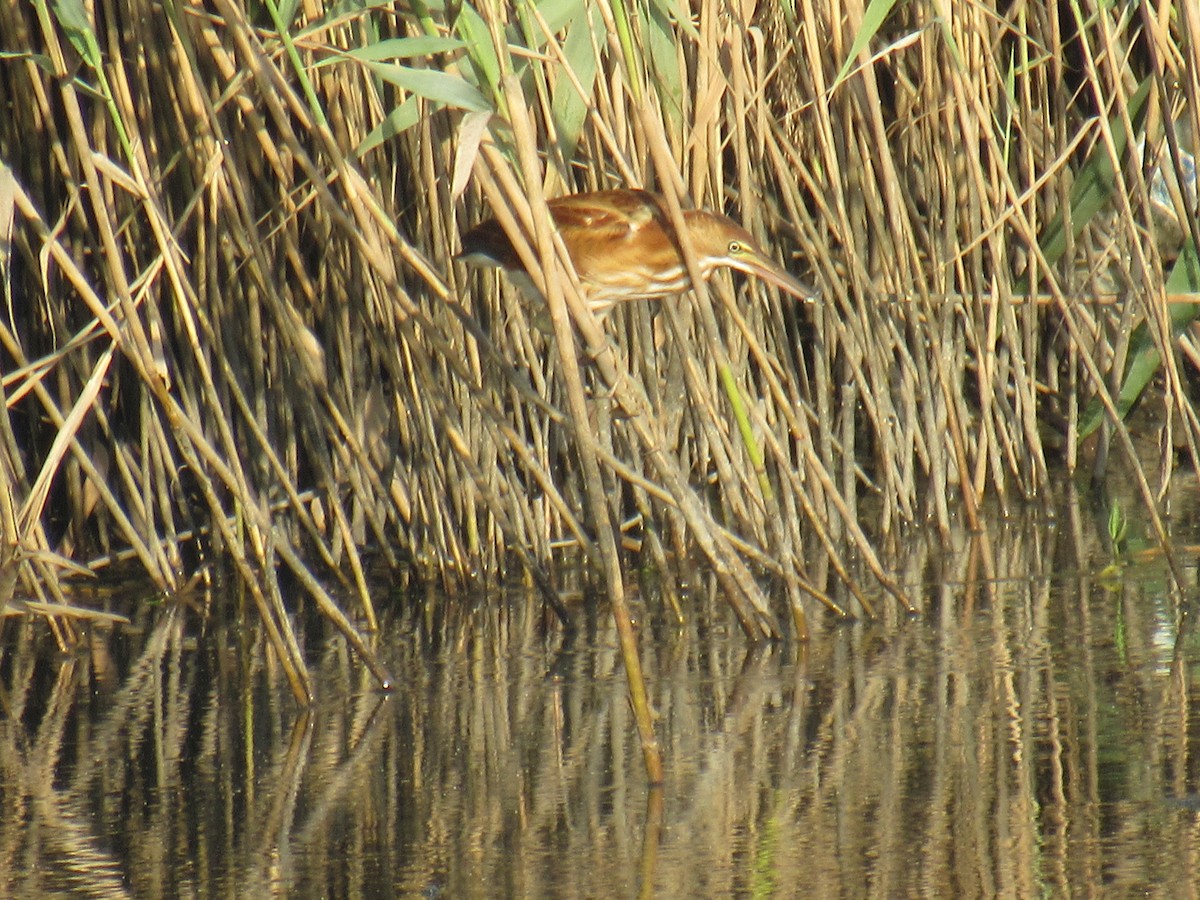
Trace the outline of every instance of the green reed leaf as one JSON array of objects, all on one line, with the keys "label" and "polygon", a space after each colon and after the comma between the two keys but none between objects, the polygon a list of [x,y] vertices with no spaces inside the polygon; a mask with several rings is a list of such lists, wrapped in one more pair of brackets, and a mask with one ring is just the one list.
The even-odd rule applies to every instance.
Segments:
[{"label": "green reed leaf", "polygon": [[371,150],[415,125],[420,119],[420,103],[416,97],[410,96],[390,112],[363,140],[355,150],[356,155],[361,157]]},{"label": "green reed leaf", "polygon": [[93,70],[98,70],[102,63],[102,56],[91,21],[88,16],[82,0],[54,0],[52,7],[55,16],[68,39],[88,67]]},{"label": "green reed leaf", "polygon": [[[1114,164],[1102,142],[1097,142],[1075,181],[1071,191],[1070,208],[1072,235],[1077,236],[1099,211],[1107,205],[1114,189],[1115,179]],[[1050,221],[1040,242],[1043,255],[1052,267],[1063,257],[1068,245],[1064,215],[1060,210]],[[1148,76],[1130,99],[1128,110],[1136,129],[1139,125],[1152,82]],[[1114,114],[1109,123],[1118,157],[1122,156],[1130,141],[1130,135],[1125,133],[1120,115]]]},{"label": "green reed leaf", "polygon": [[384,80],[425,99],[452,107],[480,111],[492,108],[477,89],[459,76],[431,69],[421,69],[377,62],[368,64],[371,71]]},{"label": "green reed leaf", "polygon": [[597,34],[603,41],[604,27],[598,11],[579,7],[579,15],[566,26],[566,35],[562,47],[567,63],[587,96],[581,97],[571,79],[564,77],[557,79],[553,91],[552,112],[563,158],[567,163],[572,160],[581,137],[590,106],[590,98],[599,67],[592,35]]},{"label": "green reed leaf", "polygon": [[369,45],[346,52],[344,56],[363,61],[380,61],[415,58],[423,58],[439,53],[454,51],[465,47],[463,41],[450,37],[435,35],[419,35],[411,37],[386,39]]}]

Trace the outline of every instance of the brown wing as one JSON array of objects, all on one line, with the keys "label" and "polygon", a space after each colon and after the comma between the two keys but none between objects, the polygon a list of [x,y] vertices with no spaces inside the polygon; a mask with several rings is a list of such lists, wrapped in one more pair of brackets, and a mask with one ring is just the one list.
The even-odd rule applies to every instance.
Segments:
[{"label": "brown wing", "polygon": [[[618,253],[620,247],[637,236],[641,230],[655,222],[659,212],[658,198],[650,192],[638,190],[612,190],[571,195],[549,201],[548,206],[555,223],[568,247],[573,249],[581,245],[614,247]],[[495,219],[487,219],[463,234],[460,258],[477,263],[499,265],[507,269],[521,269],[520,260],[506,234]]]},{"label": "brown wing", "polygon": [[[636,284],[646,280],[648,273],[677,264],[678,256],[665,225],[665,217],[658,196],[648,191],[630,189],[594,192],[566,196],[549,201],[548,206],[559,232],[571,255],[579,276],[593,291],[608,292],[612,281],[623,286],[632,281]],[[480,224],[463,235],[461,257],[469,261],[494,264],[509,269],[521,269],[520,260],[500,225],[492,218]]]},{"label": "brown wing", "polygon": [[630,189],[593,192],[566,196],[549,202],[550,213],[569,247],[573,233],[585,233],[591,238],[605,242],[620,242],[635,234],[652,222],[661,214],[658,198],[650,192]]},{"label": "brown wing", "polygon": [[[672,274],[679,260],[659,196],[640,190],[617,190],[569,196],[550,203],[551,212],[570,252],[577,272],[595,300],[611,297],[619,299],[636,296],[654,296],[673,286],[678,290],[679,279]],[[666,283],[654,279],[664,272],[668,277]]]}]

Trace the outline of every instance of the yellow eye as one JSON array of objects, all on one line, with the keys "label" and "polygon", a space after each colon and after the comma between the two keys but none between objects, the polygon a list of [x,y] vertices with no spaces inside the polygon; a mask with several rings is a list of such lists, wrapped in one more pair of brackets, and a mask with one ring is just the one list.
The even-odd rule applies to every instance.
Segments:
[{"label": "yellow eye", "polygon": [[740,255],[743,251],[743,247],[740,241],[736,240],[731,240],[728,246],[727,252],[729,256],[735,256]]}]

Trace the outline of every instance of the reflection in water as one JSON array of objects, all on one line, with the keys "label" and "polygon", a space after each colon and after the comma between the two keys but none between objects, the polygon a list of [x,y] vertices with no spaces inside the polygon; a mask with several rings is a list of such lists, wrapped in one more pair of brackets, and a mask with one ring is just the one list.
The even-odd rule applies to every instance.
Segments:
[{"label": "reflection in water", "polygon": [[1198,646],[1153,559],[1129,566],[1122,581],[1101,585],[1089,576],[1106,562],[1100,542],[1077,519],[1066,517],[1053,528],[1002,530],[981,555],[978,543],[947,555],[938,538],[909,542],[890,564],[926,614],[917,619],[835,627],[814,615],[812,643],[748,650],[723,604],[696,590],[686,633],[672,634],[647,613],[642,645],[669,779],[660,795],[648,796],[614,636],[601,610],[569,641],[523,602],[470,610],[397,601],[377,643],[399,686],[385,698],[337,637],[311,643],[319,706],[298,712],[252,620],[221,626],[182,606],[148,607],[130,629],[94,633],[70,660],[53,655],[41,624],[7,621],[0,646],[0,796],[0,895],[171,896],[184,894],[463,897],[730,896],[1037,896],[1090,888],[1178,896],[1191,891],[1200,857],[1195,798],[1200,792],[1190,708]]}]

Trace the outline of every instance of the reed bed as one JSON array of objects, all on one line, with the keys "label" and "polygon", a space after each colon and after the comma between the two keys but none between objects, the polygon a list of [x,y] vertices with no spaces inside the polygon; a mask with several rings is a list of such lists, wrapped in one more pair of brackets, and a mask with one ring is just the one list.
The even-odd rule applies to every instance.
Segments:
[{"label": "reed bed", "polygon": [[[329,896],[439,893],[452,897],[641,895],[718,896],[804,891],[807,895],[1064,895],[1095,886],[1106,893],[1189,895],[1197,847],[1193,773],[1195,621],[1164,602],[1155,559],[1133,564],[1143,571],[1106,585],[1097,575],[1108,558],[1103,518],[1092,514],[1086,494],[1058,491],[1052,501],[1062,527],[1046,530],[1036,509],[1017,514],[1005,530],[979,538],[955,532],[954,545],[987,544],[998,565],[1024,576],[984,582],[969,553],[948,554],[936,530],[913,536],[896,560],[897,576],[937,623],[890,631],[813,616],[814,638],[803,652],[748,646],[721,626],[730,619],[718,598],[697,597],[681,636],[648,643],[645,656],[667,755],[668,782],[657,799],[637,775],[638,755],[611,625],[600,617],[594,640],[549,642],[535,604],[511,603],[432,616],[420,603],[380,612],[388,633],[378,649],[407,688],[384,701],[341,641],[325,641],[310,659],[323,701],[297,710],[269,654],[238,651],[267,641],[263,628],[218,615],[202,629],[180,604],[138,610],[136,635],[93,629],[87,652],[46,662],[43,630],[30,621],[16,626],[0,678],[10,715],[0,717],[0,782],[8,813],[0,818],[0,884],[6,896],[266,894],[321,885]],[[202,598],[216,608],[234,606],[219,584]],[[1192,484],[1179,504],[1196,514]]]},{"label": "reed bed", "polygon": [[[1186,172],[1199,77],[1190,8],[908,3],[891,6],[596,0],[551,3],[263,4],[254,20],[238,3],[37,2],[0,8],[0,77],[9,108],[0,129],[0,195],[5,281],[0,524],[8,592],[64,603],[60,573],[131,557],[164,592],[180,590],[212,554],[229,557],[299,700],[313,696],[291,617],[304,597],[339,627],[382,683],[390,679],[361,633],[377,627],[364,553],[454,594],[521,574],[560,617],[564,559],[581,551],[623,622],[625,577],[635,564],[671,616],[684,617],[678,587],[711,574],[752,639],[808,633],[808,611],[876,615],[880,597],[910,610],[879,551],[913,528],[982,528],[981,504],[995,497],[1002,512],[1045,493],[1060,470],[1135,478],[1147,519],[1166,546],[1158,501],[1177,459],[1196,465],[1198,429],[1188,379],[1199,356],[1191,326],[1197,289],[1194,180]],[[806,306],[725,277],[676,301],[625,304],[601,325],[585,311],[549,229],[544,200],[570,191],[641,185],[664,193],[672,209],[693,204],[730,212],[795,272],[821,287],[822,301]],[[530,255],[548,307],[532,305],[504,279],[469,271],[454,259],[462,229],[496,214]],[[1124,419],[1137,400],[1158,405],[1159,452],[1147,463]],[[59,641],[71,641],[71,618],[57,616]]]}]

